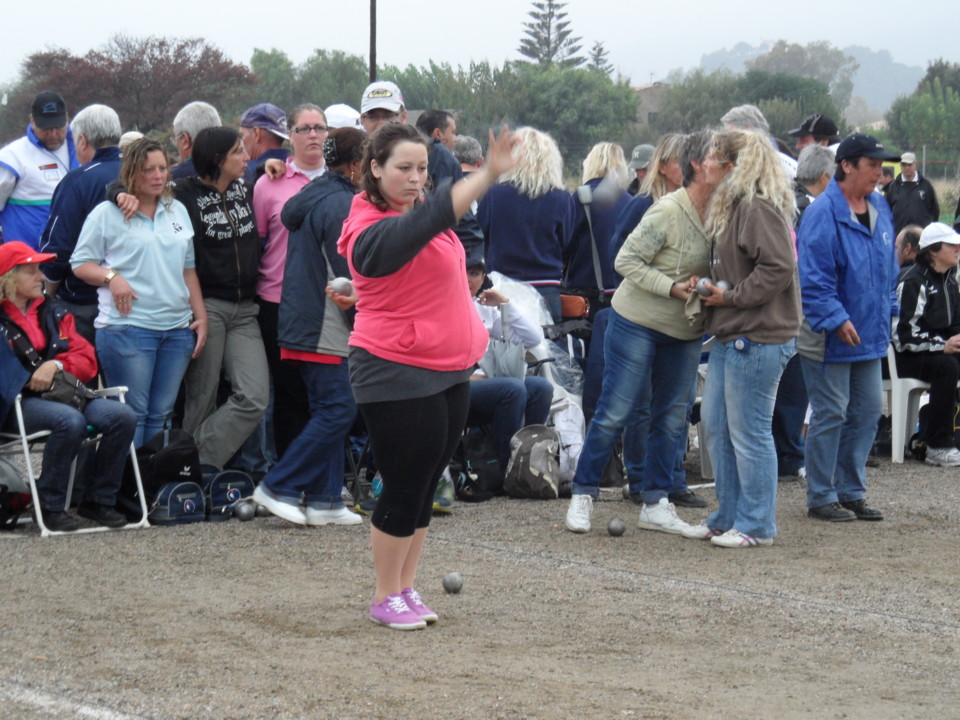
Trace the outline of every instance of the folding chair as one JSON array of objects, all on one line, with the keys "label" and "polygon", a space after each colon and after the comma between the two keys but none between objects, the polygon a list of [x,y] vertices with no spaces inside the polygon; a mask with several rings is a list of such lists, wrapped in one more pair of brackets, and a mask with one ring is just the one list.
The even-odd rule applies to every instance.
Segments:
[{"label": "folding chair", "polygon": [[[42,515],[37,485],[38,474],[34,471],[32,454],[35,446],[44,442],[52,433],[47,429],[28,434],[25,429],[22,407],[21,396],[17,395],[14,406],[17,422],[17,433],[0,432],[0,458],[7,456],[21,457],[25,468],[26,485],[33,499],[34,517],[42,536],[82,534],[105,531],[111,529],[103,526],[84,527],[74,531],[54,531],[46,527]],[[135,448],[131,442],[130,455],[135,479],[139,493],[142,515],[139,521],[130,523],[119,529],[132,529],[149,527],[148,514]],[[117,397],[120,402],[125,402],[126,387],[119,386],[100,390],[95,393],[97,397]],[[76,456],[71,466],[66,495],[65,511],[69,510],[75,477]],[[89,425],[90,436],[82,442],[81,448],[96,444],[102,437]]]}]

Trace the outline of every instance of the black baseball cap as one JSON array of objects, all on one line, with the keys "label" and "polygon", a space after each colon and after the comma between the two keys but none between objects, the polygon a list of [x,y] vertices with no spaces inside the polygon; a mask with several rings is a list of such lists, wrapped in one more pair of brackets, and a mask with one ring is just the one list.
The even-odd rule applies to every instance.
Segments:
[{"label": "black baseball cap", "polygon": [[65,127],[67,123],[67,112],[65,102],[59,94],[47,91],[39,94],[33,99],[31,114],[33,121],[37,128],[42,130]]},{"label": "black baseball cap", "polygon": [[862,133],[854,133],[842,141],[836,151],[836,161],[849,160],[862,157],[892,161],[899,161],[901,156],[885,150],[883,145],[873,136]]},{"label": "black baseball cap", "polygon": [[807,116],[799,127],[788,131],[788,135],[795,137],[800,137],[808,135],[816,135],[830,137],[838,136],[839,130],[835,122],[830,118],[821,114],[818,113]]}]

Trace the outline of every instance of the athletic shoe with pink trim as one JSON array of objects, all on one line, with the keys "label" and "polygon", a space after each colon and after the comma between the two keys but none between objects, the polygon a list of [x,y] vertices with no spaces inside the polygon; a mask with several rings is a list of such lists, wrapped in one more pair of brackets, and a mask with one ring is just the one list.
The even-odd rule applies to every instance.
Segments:
[{"label": "athletic shoe with pink trim", "polygon": [[415,612],[408,605],[401,594],[389,595],[379,604],[375,603],[375,598],[371,601],[370,614],[371,621],[381,624],[393,629],[404,630],[415,630],[425,628],[427,623]]},{"label": "athletic shoe with pink trim", "polygon": [[436,623],[438,620],[438,615],[427,606],[423,602],[419,593],[412,588],[406,588],[401,591],[401,595],[409,608],[428,624]]},{"label": "athletic shoe with pink trim", "polygon": [[759,538],[747,535],[733,528],[720,535],[715,535],[710,538],[710,542],[715,545],[728,548],[743,548],[761,546],[768,546],[773,544],[773,538]]}]

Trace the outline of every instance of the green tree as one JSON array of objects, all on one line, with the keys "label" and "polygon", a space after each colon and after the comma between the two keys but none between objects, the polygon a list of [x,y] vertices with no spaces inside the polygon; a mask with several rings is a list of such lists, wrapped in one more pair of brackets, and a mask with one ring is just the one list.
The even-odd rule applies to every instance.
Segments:
[{"label": "green tree", "polygon": [[[759,70],[775,74],[789,74],[818,80],[828,85],[832,97],[836,108],[845,109],[849,103],[853,88],[853,76],[859,66],[854,58],[845,54],[825,41],[812,42],[804,46],[788,43],[784,40],[780,40],[766,53],[746,62],[747,70]],[[825,113],[825,109],[816,110]]]},{"label": "green tree", "polygon": [[566,3],[548,0],[541,2],[533,2],[534,9],[528,12],[531,21],[523,23],[525,36],[518,49],[520,54],[542,66],[560,65],[562,67],[578,67],[586,61],[579,53],[582,47],[580,37],[574,37],[565,11]]},{"label": "green tree", "polygon": [[587,65],[588,69],[610,76],[614,69],[613,65],[609,62],[608,52],[602,42],[598,41],[593,44],[589,54],[589,59]]},{"label": "green tree", "polygon": [[338,50],[329,51],[318,48],[299,68],[298,94],[293,105],[309,102],[325,107],[337,103],[345,103],[353,107],[357,107],[364,89],[368,83],[368,70],[366,61],[362,56],[349,54]]},{"label": "green tree", "polygon": [[298,102],[299,94],[298,70],[284,51],[274,48],[268,51],[255,47],[251,59],[250,64],[256,83],[249,97],[244,99],[244,109],[254,103],[269,102],[288,110]]}]

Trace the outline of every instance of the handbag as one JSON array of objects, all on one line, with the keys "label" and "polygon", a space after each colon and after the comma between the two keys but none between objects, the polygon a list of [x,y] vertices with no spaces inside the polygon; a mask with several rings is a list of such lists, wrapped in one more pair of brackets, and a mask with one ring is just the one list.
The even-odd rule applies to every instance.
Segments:
[{"label": "handbag", "polygon": [[[50,388],[35,395],[45,400],[67,404],[82,412],[89,401],[97,396],[82,382],[72,374],[59,368],[53,378]],[[7,329],[7,335],[16,355],[27,362],[31,371],[35,371],[44,362],[24,332],[14,323],[4,316],[3,322]]]},{"label": "handbag", "polygon": [[40,393],[40,398],[45,400],[63,403],[69,405],[82,412],[89,401],[97,396],[82,382],[68,371],[57,369],[49,389]]},{"label": "handbag", "polygon": [[526,376],[526,350],[522,345],[508,340],[508,323],[503,305],[500,307],[501,321],[501,338],[491,338],[484,356],[480,360],[478,364],[480,368],[489,378],[507,377],[522,379]]}]

